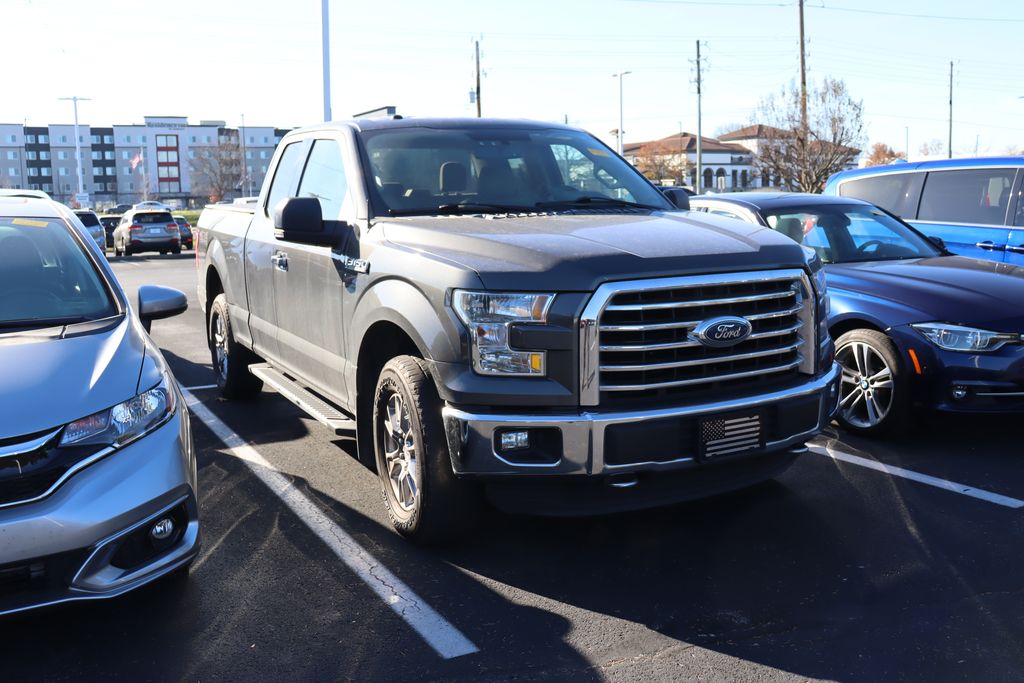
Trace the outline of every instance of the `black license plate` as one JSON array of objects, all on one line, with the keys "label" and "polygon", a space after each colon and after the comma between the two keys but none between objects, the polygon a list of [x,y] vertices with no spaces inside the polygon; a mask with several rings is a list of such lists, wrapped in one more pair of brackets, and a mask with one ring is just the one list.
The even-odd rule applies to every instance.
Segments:
[{"label": "black license plate", "polygon": [[701,419],[699,437],[700,455],[703,460],[714,460],[735,455],[762,448],[764,444],[764,427],[761,412],[724,415]]}]

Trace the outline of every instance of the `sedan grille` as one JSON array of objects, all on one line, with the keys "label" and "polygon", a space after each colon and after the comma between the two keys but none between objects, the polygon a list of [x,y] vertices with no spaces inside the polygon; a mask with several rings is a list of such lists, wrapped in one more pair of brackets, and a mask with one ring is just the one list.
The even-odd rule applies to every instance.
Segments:
[{"label": "sedan grille", "polygon": [[[581,403],[586,406],[620,404],[640,401],[700,399],[702,390],[742,392],[764,382],[785,382],[801,372],[812,373],[814,349],[813,298],[809,282],[800,269],[711,276],[701,276],[605,284],[598,290],[584,313],[582,322]],[[697,340],[692,333],[702,322],[725,316],[745,318],[751,325],[751,333],[739,343],[723,348],[712,348]]]},{"label": "sedan grille", "polygon": [[96,458],[105,450],[103,446],[84,446],[58,447],[60,430],[10,439],[0,440],[0,507],[33,501],[49,494],[69,476]]}]

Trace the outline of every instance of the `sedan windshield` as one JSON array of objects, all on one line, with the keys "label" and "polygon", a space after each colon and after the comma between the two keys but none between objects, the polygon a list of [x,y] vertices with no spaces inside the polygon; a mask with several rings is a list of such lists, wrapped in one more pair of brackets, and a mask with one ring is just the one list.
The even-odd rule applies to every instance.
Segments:
[{"label": "sedan windshield", "polygon": [[62,220],[47,218],[14,218],[0,216],[0,333],[8,329],[70,324],[108,317],[117,314],[117,306],[95,267]]},{"label": "sedan windshield", "polygon": [[874,207],[843,205],[814,206],[802,208],[790,208],[767,214],[766,219],[769,226],[815,251],[824,263],[837,263],[922,258],[939,256],[942,252],[916,231]]},{"label": "sedan windshield", "polygon": [[539,210],[631,208],[670,210],[674,207],[633,168],[608,150],[602,143],[585,133],[567,130],[463,129],[412,128],[408,129],[367,131],[362,134],[373,180],[375,213],[385,215],[428,215],[474,213],[526,212]]}]

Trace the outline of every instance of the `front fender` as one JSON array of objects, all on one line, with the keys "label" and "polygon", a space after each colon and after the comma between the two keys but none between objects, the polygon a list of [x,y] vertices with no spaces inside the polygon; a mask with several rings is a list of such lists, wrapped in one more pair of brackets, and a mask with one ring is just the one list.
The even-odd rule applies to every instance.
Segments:
[{"label": "front fender", "polygon": [[866,321],[881,330],[887,330],[894,327],[922,321],[928,317],[917,309],[893,300],[886,299],[858,292],[836,288],[829,286],[831,308],[828,327],[833,328],[849,320],[859,320]]}]

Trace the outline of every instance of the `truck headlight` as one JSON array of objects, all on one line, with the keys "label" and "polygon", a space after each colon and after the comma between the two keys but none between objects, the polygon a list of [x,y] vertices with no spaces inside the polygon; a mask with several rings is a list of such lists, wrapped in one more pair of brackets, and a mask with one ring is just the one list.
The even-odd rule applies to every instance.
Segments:
[{"label": "truck headlight", "polygon": [[944,323],[922,323],[911,325],[916,331],[936,345],[945,350],[969,352],[988,352],[996,350],[1008,343],[1018,343],[1022,341],[1021,335],[1010,333],[1003,333]]},{"label": "truck headlight", "polygon": [[165,374],[158,385],[128,400],[109,408],[68,424],[65,428],[59,446],[74,446],[98,444],[116,446],[124,445],[136,439],[160,425],[174,412],[176,405],[175,393],[171,387],[169,377]]},{"label": "truck headlight", "polygon": [[466,326],[470,336],[473,368],[478,373],[484,375],[517,376],[543,376],[546,371],[546,356],[544,352],[513,350],[509,345],[509,328],[514,323],[546,323],[548,310],[554,298],[554,294],[512,293],[496,293],[461,290],[454,290],[452,304],[457,316]]}]

